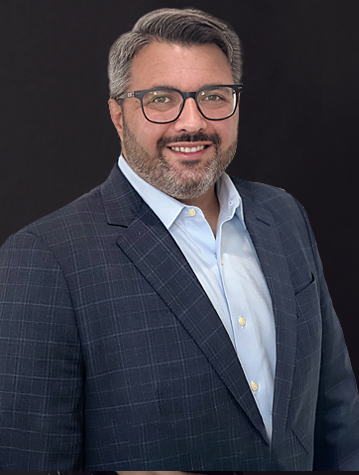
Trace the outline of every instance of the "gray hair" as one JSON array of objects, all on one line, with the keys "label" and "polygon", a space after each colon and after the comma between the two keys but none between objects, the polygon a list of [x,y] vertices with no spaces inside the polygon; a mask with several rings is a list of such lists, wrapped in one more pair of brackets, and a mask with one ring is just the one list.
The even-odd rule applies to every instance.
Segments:
[{"label": "gray hair", "polygon": [[221,49],[228,59],[232,72],[235,84],[239,84],[242,76],[242,58],[240,40],[231,25],[209,14],[194,8],[177,9],[173,8],[164,8],[150,12],[143,16],[137,21],[132,30],[120,36],[113,44],[110,49],[109,56],[108,70],[110,97],[116,97],[126,92],[130,82],[132,61],[137,53],[145,46],[155,41],[179,44],[187,46],[194,45],[200,45],[214,43]]}]

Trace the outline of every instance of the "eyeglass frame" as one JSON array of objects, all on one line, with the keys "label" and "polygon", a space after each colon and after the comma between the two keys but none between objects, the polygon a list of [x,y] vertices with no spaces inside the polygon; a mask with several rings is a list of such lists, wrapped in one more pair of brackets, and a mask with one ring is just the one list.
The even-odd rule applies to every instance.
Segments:
[{"label": "eyeglass frame", "polygon": [[[177,89],[168,87],[160,87],[149,89],[143,90],[139,90],[132,92],[125,93],[119,96],[111,97],[117,101],[122,100],[133,97],[140,99],[142,111],[144,116],[149,122],[159,124],[165,124],[173,122],[177,120],[180,116],[184,108],[185,102],[188,98],[193,98],[196,104],[197,108],[201,114],[206,120],[210,120],[215,121],[225,120],[233,116],[237,108],[239,102],[238,98],[243,89],[243,84],[237,85],[216,85],[206,86],[194,92],[183,92]],[[161,122],[152,120],[147,117],[145,111],[144,112],[143,99],[144,95],[149,92],[155,92],[158,91],[173,91],[179,93],[182,97],[182,103],[178,115],[174,119],[167,121]],[[204,90],[210,90],[218,87],[229,87],[235,90],[236,96],[236,104],[233,111],[229,116],[219,119],[206,117],[201,110],[197,100],[199,93]]]}]

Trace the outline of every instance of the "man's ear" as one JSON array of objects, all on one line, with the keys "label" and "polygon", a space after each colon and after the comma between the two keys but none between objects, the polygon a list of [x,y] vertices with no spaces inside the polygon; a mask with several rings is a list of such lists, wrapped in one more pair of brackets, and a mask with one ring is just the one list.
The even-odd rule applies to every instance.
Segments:
[{"label": "man's ear", "polygon": [[111,98],[108,102],[111,118],[116,129],[121,140],[122,142],[123,136],[123,114],[121,106],[116,102],[116,100]]}]

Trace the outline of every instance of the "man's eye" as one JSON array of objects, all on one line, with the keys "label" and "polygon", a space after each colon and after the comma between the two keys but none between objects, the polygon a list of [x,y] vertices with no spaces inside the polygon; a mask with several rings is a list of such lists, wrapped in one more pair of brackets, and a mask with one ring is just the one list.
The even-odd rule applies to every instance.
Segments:
[{"label": "man's eye", "polygon": [[215,94],[209,94],[202,98],[202,100],[211,101],[211,102],[220,101],[224,99],[220,96]]},{"label": "man's eye", "polygon": [[167,96],[154,96],[150,101],[150,103],[166,103],[170,101],[170,98]]}]

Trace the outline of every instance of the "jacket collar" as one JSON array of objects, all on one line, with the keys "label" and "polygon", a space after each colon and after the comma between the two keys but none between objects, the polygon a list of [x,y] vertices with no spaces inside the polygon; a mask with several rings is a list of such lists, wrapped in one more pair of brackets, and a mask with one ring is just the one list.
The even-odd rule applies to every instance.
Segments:
[{"label": "jacket collar", "polygon": [[143,204],[143,200],[130,184],[128,181],[119,169],[116,162],[108,178],[100,187],[101,195],[108,224],[125,227],[129,226],[137,215]]}]

